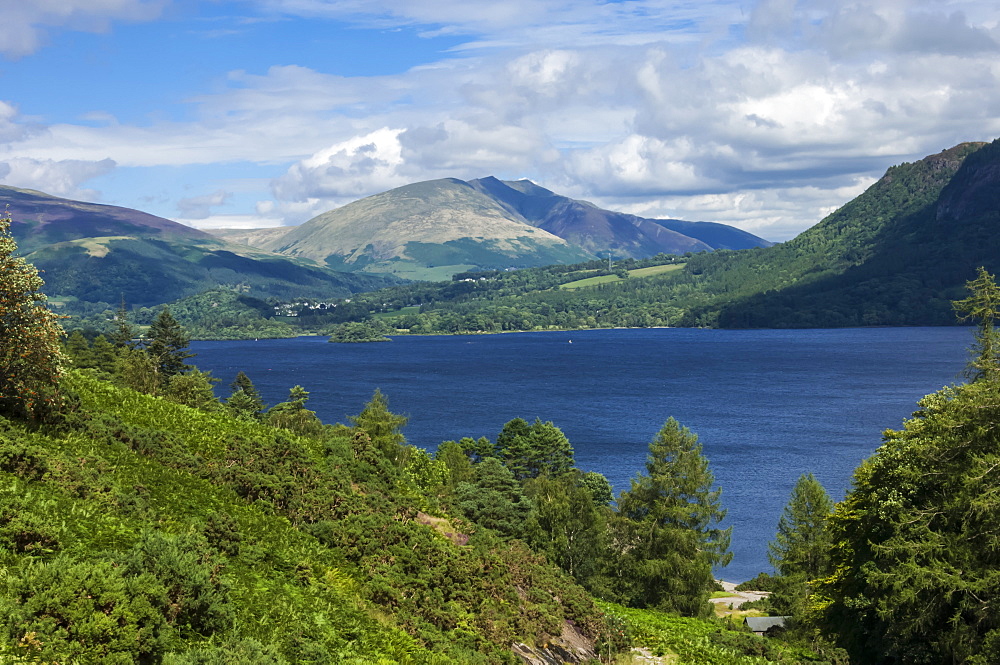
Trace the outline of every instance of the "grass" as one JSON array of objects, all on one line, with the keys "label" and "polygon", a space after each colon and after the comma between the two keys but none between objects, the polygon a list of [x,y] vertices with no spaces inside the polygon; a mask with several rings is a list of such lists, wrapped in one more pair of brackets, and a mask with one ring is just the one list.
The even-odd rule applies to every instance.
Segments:
[{"label": "grass", "polygon": [[383,318],[388,318],[411,314],[419,314],[420,306],[408,306],[397,310],[383,312],[379,312],[372,314],[372,318],[380,319]]},{"label": "grass", "polygon": [[[567,283],[560,285],[560,289],[570,290],[623,281],[618,275],[602,275],[600,276],[590,277]],[[653,266],[629,271],[629,278],[645,278],[675,271],[683,268],[685,264],[667,264],[663,265]]]}]

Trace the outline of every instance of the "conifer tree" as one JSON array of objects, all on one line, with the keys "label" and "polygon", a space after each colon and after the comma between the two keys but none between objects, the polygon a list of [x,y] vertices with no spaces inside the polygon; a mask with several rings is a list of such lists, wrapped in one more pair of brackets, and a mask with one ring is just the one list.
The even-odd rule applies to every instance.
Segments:
[{"label": "conifer tree", "polygon": [[45,306],[45,295],[40,291],[43,281],[34,266],[15,256],[17,245],[11,233],[12,221],[9,211],[0,216],[0,413],[38,417],[58,404],[58,384],[64,372],[64,361],[59,342],[63,332],[56,315]]},{"label": "conifer tree", "polygon": [[637,606],[658,608],[691,616],[705,615],[709,610],[708,600],[713,581],[712,567],[727,565],[732,557],[729,548],[731,528],[721,529],[719,524],[726,514],[720,503],[721,490],[712,488],[714,478],[696,435],[671,417],[650,444],[645,473],[632,480],[630,490],[622,493],[618,501],[619,517],[619,577],[626,580],[631,589],[626,589],[624,599]]},{"label": "conifer tree", "polygon": [[232,392],[226,403],[226,407],[238,417],[254,420],[260,419],[261,415],[265,408],[263,401],[253,383],[243,371],[239,371],[231,385]]},{"label": "conifer tree", "polygon": [[147,333],[148,343],[146,351],[153,359],[161,376],[161,380],[165,382],[175,375],[190,370],[191,366],[184,363],[186,359],[195,356],[187,350],[190,342],[190,338],[181,326],[171,314],[169,308],[165,307],[154,320]]},{"label": "conifer tree", "polygon": [[309,392],[299,385],[290,388],[288,399],[284,402],[274,405],[266,414],[267,421],[274,426],[286,428],[299,434],[315,436],[321,434],[324,428],[323,424],[314,411],[305,408],[305,404],[309,399]]},{"label": "conifer tree", "polygon": [[356,429],[366,432],[374,445],[387,459],[395,463],[401,462],[402,447],[406,440],[401,431],[408,421],[408,417],[392,413],[389,409],[388,398],[377,388],[371,399],[357,416],[349,416],[349,420]]},{"label": "conifer tree", "polygon": [[769,545],[769,559],[780,575],[800,577],[806,580],[817,579],[829,570],[829,537],[826,527],[827,520],[832,512],[833,503],[822,485],[810,472],[800,477],[793,489],[789,501],[780,517],[776,537]]},{"label": "conifer tree", "polygon": [[538,418],[530,425],[520,417],[506,423],[498,436],[495,454],[512,472],[519,481],[537,477],[542,474],[555,475],[566,473],[573,468],[574,461],[572,446],[563,432],[550,421],[542,422]]},{"label": "conifer tree", "polygon": [[952,303],[961,321],[974,320],[978,324],[972,351],[975,356],[967,370],[967,375],[973,380],[984,378],[996,381],[1000,376],[1000,335],[993,326],[1000,315],[1000,288],[995,281],[995,277],[980,267],[974,280],[969,281],[966,286],[971,293],[969,297]]},{"label": "conifer tree", "polygon": [[820,622],[850,651],[852,663],[966,663],[970,665],[996,664],[1000,638],[1000,531],[997,527],[1000,509],[1000,386],[994,321],[1000,318],[1000,294],[991,275],[980,269],[979,277],[969,283],[970,297],[955,304],[957,310],[977,320],[976,345],[979,354],[970,366],[973,382],[947,387],[920,400],[918,409],[899,431],[886,430],[883,445],[854,472],[853,488],[828,521],[832,574],[818,583],[815,606],[821,609]]},{"label": "conifer tree", "polygon": [[111,336],[110,342],[117,349],[131,348],[136,334],[134,326],[130,323],[124,295],[122,295],[119,307],[115,314],[115,328]]}]

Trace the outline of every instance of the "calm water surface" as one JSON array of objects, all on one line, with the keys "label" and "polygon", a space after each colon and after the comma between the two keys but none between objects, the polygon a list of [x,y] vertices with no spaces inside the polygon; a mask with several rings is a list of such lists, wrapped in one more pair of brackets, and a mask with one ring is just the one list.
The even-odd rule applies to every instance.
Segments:
[{"label": "calm water surface", "polygon": [[884,328],[876,329],[726,331],[685,329],[604,330],[471,336],[396,337],[390,344],[329,344],[325,338],[192,343],[196,365],[223,380],[218,391],[224,396],[237,371],[245,371],[270,405],[285,400],[289,388],[298,383],[311,392],[310,406],[325,422],[345,421],[346,415],[358,413],[377,387],[389,397],[391,410],[411,416],[405,432],[409,443],[432,450],[442,441],[466,436],[494,438],[505,422],[516,417],[554,421],[571,440],[579,468],[604,473],[619,493],[644,465],[648,443],[670,415],[698,434],[716,477],[733,531],[733,562],[718,574],[736,582],[771,569],[765,553],[792,487],[802,473],[813,472],[837,501],[848,490],[853,469],[879,445],[882,430],[896,427],[915,410],[919,397],[960,380],[972,334],[963,328]]}]

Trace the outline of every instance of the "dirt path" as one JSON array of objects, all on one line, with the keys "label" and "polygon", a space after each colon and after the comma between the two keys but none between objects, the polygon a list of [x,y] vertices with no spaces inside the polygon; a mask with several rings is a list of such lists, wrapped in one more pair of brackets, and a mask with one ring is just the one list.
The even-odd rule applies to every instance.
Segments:
[{"label": "dirt path", "polygon": [[714,598],[710,599],[712,603],[726,607],[732,604],[733,609],[739,609],[743,603],[757,600],[769,596],[769,592],[736,591],[735,587],[738,586],[734,583],[721,581],[720,582],[724,590],[730,594],[729,596]]}]

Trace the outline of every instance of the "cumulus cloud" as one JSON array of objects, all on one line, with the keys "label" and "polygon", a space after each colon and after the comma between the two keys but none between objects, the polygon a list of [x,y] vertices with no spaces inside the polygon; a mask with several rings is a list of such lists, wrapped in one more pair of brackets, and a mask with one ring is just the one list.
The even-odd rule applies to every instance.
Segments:
[{"label": "cumulus cloud", "polygon": [[271,184],[276,199],[292,201],[304,201],[310,198],[335,199],[352,196],[358,196],[406,184],[406,180],[397,171],[402,162],[399,129],[382,128],[375,131],[332,145],[293,165],[285,174]]},{"label": "cumulus cloud", "polygon": [[0,4],[3,19],[0,23],[0,52],[9,57],[16,58],[33,53],[42,46],[48,29],[63,28],[93,32],[107,31],[113,21],[146,21],[158,17],[168,0],[6,0]]},{"label": "cumulus cloud", "polygon": [[93,178],[108,173],[116,167],[115,161],[107,158],[99,161],[71,160],[39,160],[27,158],[12,158],[2,162],[8,170],[1,180],[6,185],[22,188],[33,189],[57,196],[80,199],[96,199],[99,193],[88,189],[81,189],[80,185]]},{"label": "cumulus cloud", "polygon": [[[295,223],[350,200],[415,181],[441,177],[529,177],[559,192],[635,211],[734,223],[773,240],[813,223],[892,164],[915,159],[961,142],[1000,136],[1000,12],[986,0],[876,0],[835,4],[822,0],[761,0],[745,10],[736,1],[650,0],[611,3],[595,0],[519,0],[486,6],[452,0],[255,0],[260,15],[343,21],[362,28],[414,26],[428,34],[455,34],[460,44],[434,62],[391,74],[345,76],[290,59],[262,70],[221,73],[211,90],[189,95],[183,121],[93,125],[66,122],[45,128],[29,127],[12,106],[0,103],[0,161],[10,164],[12,179],[17,158],[35,163],[98,163],[107,155],[123,166],[255,164],[261,188],[243,201],[260,200],[255,216]],[[215,219],[212,208],[232,186],[197,182],[198,191],[219,191],[172,204],[187,218]],[[102,0],[106,7],[153,6],[124,0]]]}]

